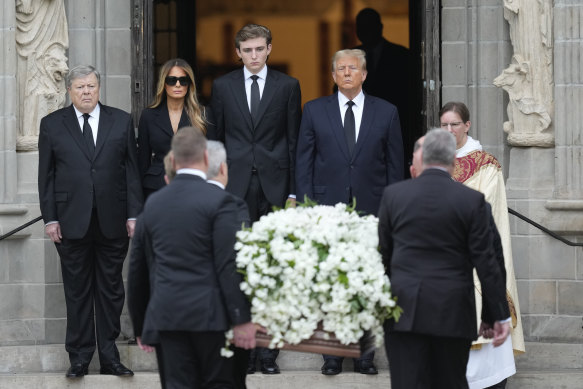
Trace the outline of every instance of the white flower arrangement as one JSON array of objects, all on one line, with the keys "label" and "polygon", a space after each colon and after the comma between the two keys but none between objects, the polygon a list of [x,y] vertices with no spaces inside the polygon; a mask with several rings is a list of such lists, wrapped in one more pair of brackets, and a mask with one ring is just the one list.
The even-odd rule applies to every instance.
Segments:
[{"label": "white flower arrangement", "polygon": [[324,206],[307,203],[301,206],[279,210],[265,215],[250,228],[238,231],[235,248],[237,252],[237,266],[244,277],[241,288],[251,301],[252,321],[264,327],[272,338],[270,347],[282,347],[284,343],[296,344],[311,337],[320,321],[325,331],[332,332],[342,344],[357,343],[366,331],[372,331],[378,348],[382,343],[383,337],[382,323],[389,318],[399,319],[401,311],[391,293],[390,282],[385,273],[378,247],[377,217],[371,216],[360,217],[352,208],[340,203],[335,206]]}]

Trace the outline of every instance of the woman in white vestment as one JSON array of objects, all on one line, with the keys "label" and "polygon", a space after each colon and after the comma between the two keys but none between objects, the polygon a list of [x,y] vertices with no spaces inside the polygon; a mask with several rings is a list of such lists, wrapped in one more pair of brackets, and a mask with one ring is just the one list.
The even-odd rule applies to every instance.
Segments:
[{"label": "woman in white vestment", "polygon": [[[505,186],[501,166],[494,156],[484,151],[479,141],[467,135],[471,125],[469,111],[465,104],[458,102],[449,102],[443,106],[439,114],[441,127],[452,133],[456,138],[457,146],[455,168],[453,177],[457,181],[484,194],[486,201],[490,203],[494,220],[502,241],[503,252],[507,278],[506,285],[512,323],[511,330],[511,337],[502,345],[496,348],[491,345],[491,341],[480,337],[472,345],[466,374],[470,389],[493,388],[505,388],[507,378],[516,372],[514,360],[514,355],[524,353],[525,349],[516,283],[513,265],[507,204]],[[481,307],[481,288],[478,280],[474,273],[476,293],[477,321],[480,317]]]}]

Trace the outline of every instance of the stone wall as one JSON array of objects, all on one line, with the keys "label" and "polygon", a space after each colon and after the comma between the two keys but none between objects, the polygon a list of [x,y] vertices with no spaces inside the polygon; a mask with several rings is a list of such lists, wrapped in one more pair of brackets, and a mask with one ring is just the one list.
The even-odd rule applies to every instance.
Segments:
[{"label": "stone wall", "polygon": [[[510,39],[509,23],[504,17],[504,3],[516,6],[521,1],[487,0],[442,0],[442,102],[458,100],[467,102],[472,118],[471,135],[477,137],[488,151],[494,154],[500,161],[507,177],[508,206],[574,241],[582,241],[583,221],[582,185],[583,179],[582,139],[583,121],[581,108],[583,104],[582,69],[582,34],[579,23],[583,16],[583,5],[577,0],[538,1],[538,6],[551,6],[552,38],[548,32],[543,39],[551,38],[553,84],[547,93],[554,94],[554,102],[550,110],[555,146],[547,147],[509,147],[503,130],[504,122],[509,120],[507,109],[510,99],[507,93],[493,85],[494,79],[510,65],[515,49]],[[581,323],[583,287],[583,249],[559,242],[514,216],[510,215],[514,263],[523,321],[525,340],[548,342],[580,342],[582,338]],[[539,28],[542,24],[543,17],[539,15],[532,25]]]},{"label": "stone wall", "polygon": [[[0,345],[58,343],[64,343],[65,329],[65,304],[58,256],[53,244],[45,238],[43,222],[39,222],[0,243],[0,325]],[[93,64],[101,73],[101,102],[130,112],[132,91],[131,84],[132,45],[131,36],[131,1],[101,0],[64,0],[69,30],[68,65]],[[0,63],[0,235],[40,215],[38,204],[37,179],[38,155],[36,151],[16,152],[16,141],[18,117],[17,78],[18,74],[15,35],[15,0],[0,0],[0,6],[3,11],[0,17],[0,49],[3,54]],[[124,310],[122,333],[127,334],[130,330],[127,315]]]}]

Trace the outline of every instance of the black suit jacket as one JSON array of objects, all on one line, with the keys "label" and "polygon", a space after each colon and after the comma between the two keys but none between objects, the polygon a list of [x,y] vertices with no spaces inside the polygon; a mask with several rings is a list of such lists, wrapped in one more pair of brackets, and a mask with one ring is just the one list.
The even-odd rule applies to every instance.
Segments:
[{"label": "black suit jacket", "polygon": [[403,180],[403,147],[397,109],[391,104],[381,99],[365,94],[362,118],[358,137],[352,154],[349,152],[344,133],[337,93],[327,96],[305,103],[297,148],[296,185],[298,200],[303,201],[305,195],[321,204],[333,205],[339,202],[348,202],[350,195],[356,199],[356,209],[365,213],[376,215],[384,188],[388,185]]},{"label": "black suit jacket", "polygon": [[[154,108],[147,108],[142,111],[140,118],[138,129],[138,165],[143,188],[158,190],[166,185],[164,178],[165,173],[163,159],[171,149],[171,141],[174,134],[171,123],[166,102],[164,100],[160,105]],[[185,109],[183,109],[178,128],[191,125]]]},{"label": "black suit jacket", "polygon": [[242,68],[216,79],[213,83],[211,101],[212,118],[208,130],[208,138],[222,141],[225,145],[228,157],[229,179],[227,190],[241,198],[245,198],[251,177],[253,165],[257,169],[262,188],[267,199],[271,204],[283,207],[289,194],[295,194],[295,168],[296,144],[301,115],[301,94],[298,80],[268,67],[265,85],[259,107],[259,118],[255,124],[252,120],[245,90],[244,72]]},{"label": "black suit jacket", "polygon": [[506,319],[510,316],[506,299],[504,280],[495,257],[490,221],[491,215],[482,194],[452,180],[448,173],[437,169],[427,169],[417,178],[389,186],[385,191],[379,212],[379,240],[385,268],[391,280],[392,290],[404,312],[398,322],[388,322],[390,330],[438,336],[477,339],[477,326],[474,293],[473,268],[476,268],[482,286],[484,305],[482,320],[488,323]]},{"label": "black suit jacket", "polygon": [[[152,245],[154,261],[151,294],[145,315],[142,338],[145,344],[154,343],[158,340],[148,336],[161,331],[223,331],[234,325],[250,321],[250,311],[249,304],[239,285],[242,280],[236,269],[234,245],[236,232],[241,228],[240,213],[237,203],[232,195],[198,177],[186,174],[180,174],[174,178],[170,184],[150,196],[147,201],[141,217],[145,234],[149,236]],[[133,281],[134,274],[130,278],[130,296],[140,293],[136,288],[140,283]],[[147,262],[144,258],[132,257],[130,268],[138,261]],[[142,275],[141,286],[150,278]],[[134,322],[140,321],[139,316]]]},{"label": "black suit jacket", "polygon": [[51,113],[41,120],[39,138],[39,159],[38,182],[41,213],[45,222],[59,221],[63,237],[70,239],[81,239],[85,234],[90,224],[94,198],[101,231],[106,238],[118,238],[127,237],[126,220],[137,216],[142,207],[142,194],[137,164],[136,141],[131,116],[124,111],[101,104],[98,132],[94,154],[91,158],[72,105]]},{"label": "black suit jacket", "polygon": [[[128,277],[128,308],[133,325],[135,336],[145,336],[153,344],[158,342],[158,335],[156,331],[151,332],[148,334],[143,334],[144,322],[149,301],[154,285],[155,268],[156,264],[150,236],[146,232],[144,224],[144,219],[140,215],[137,220],[132,245]],[[242,227],[250,225],[249,214],[245,201],[238,197],[231,195],[237,206],[237,224]]]}]

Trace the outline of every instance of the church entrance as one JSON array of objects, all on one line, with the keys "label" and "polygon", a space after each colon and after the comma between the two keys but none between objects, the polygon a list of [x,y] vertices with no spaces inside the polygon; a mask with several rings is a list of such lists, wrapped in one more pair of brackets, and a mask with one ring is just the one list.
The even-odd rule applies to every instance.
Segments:
[{"label": "church entrance", "polygon": [[332,93],[334,85],[330,73],[330,58],[338,49],[354,47],[361,43],[357,37],[355,16],[362,8],[374,8],[381,16],[384,39],[408,49],[410,61],[408,68],[410,75],[405,84],[398,84],[403,77],[395,73],[393,64],[383,64],[378,71],[388,73],[395,81],[382,88],[409,94],[408,112],[399,112],[408,130],[404,133],[405,153],[410,155],[413,142],[429,128],[436,125],[440,101],[440,0],[324,0],[318,1],[308,0],[256,2],[245,0],[133,0],[134,19],[133,34],[134,43],[133,74],[134,87],[133,104],[136,124],[141,110],[152,102],[159,66],[169,59],[177,57],[185,59],[193,66],[201,102],[207,103],[210,97],[212,81],[217,77],[241,66],[234,49],[234,35],[239,28],[250,22],[267,25],[272,31],[273,46],[268,65],[299,79],[302,90],[302,103]]}]

